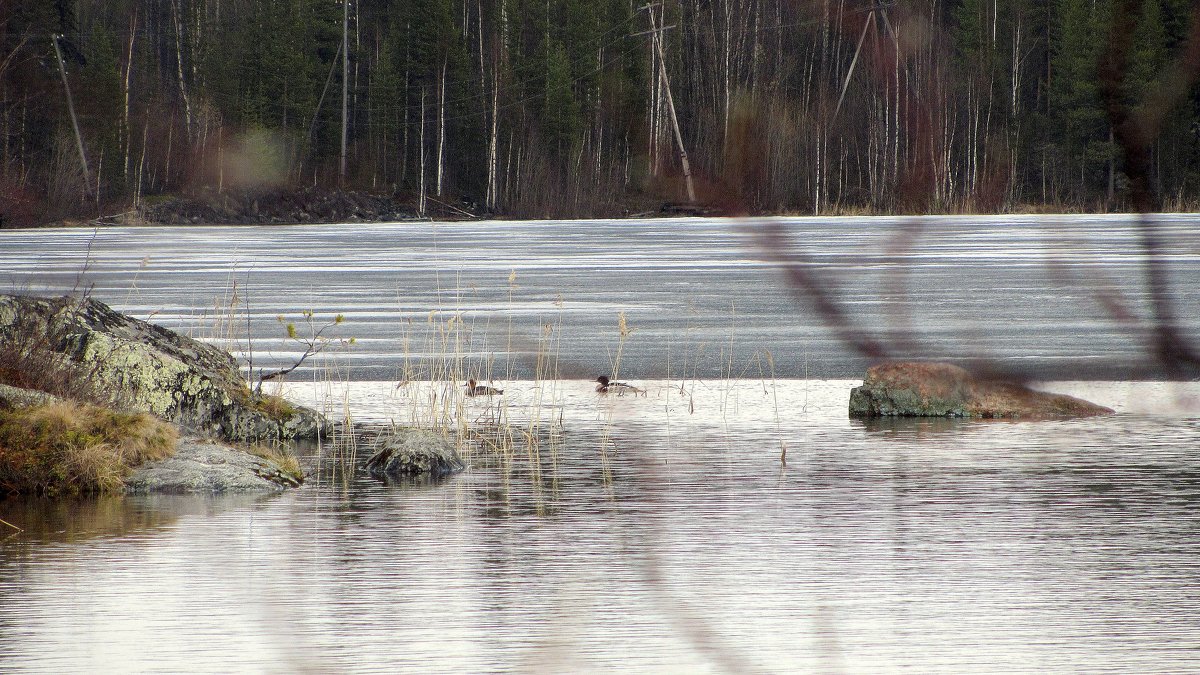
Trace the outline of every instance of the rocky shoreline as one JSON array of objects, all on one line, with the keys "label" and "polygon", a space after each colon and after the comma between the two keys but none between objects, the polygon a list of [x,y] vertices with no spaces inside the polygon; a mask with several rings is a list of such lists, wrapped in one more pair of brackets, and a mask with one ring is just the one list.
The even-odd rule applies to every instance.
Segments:
[{"label": "rocky shoreline", "polygon": [[125,492],[131,494],[208,494],[276,492],[302,485],[303,477],[285,469],[276,462],[215,440],[195,437],[185,437],[180,440],[172,457],[139,465],[125,481]]},{"label": "rocky shoreline", "polygon": [[[145,493],[271,491],[298,486],[304,477],[277,459],[249,452],[236,445],[263,443],[276,446],[321,434],[327,422],[315,411],[254,393],[241,375],[236,361],[226,352],[149,323],[119,313],[93,299],[0,295],[0,379],[8,381],[0,390],[0,412],[7,412],[9,424],[18,424],[20,413],[49,407],[65,427],[59,440],[46,433],[47,457],[31,456],[29,447],[6,449],[0,437],[0,473],[9,476],[35,476],[27,462],[49,463],[49,455],[66,454],[68,465],[49,468],[50,472],[68,473],[79,464],[70,458],[86,451],[96,452],[87,430],[95,410],[110,409],[123,420],[142,414],[173,424],[181,433],[166,457],[146,462],[124,478],[126,491]],[[118,457],[125,452],[117,440],[110,451]],[[38,481],[44,489],[59,489],[53,481]],[[4,467],[3,462],[23,461],[24,467]],[[9,483],[5,489],[22,491],[21,485]],[[83,481],[65,475],[66,485]],[[108,467],[122,466],[114,460]]]},{"label": "rocky shoreline", "polygon": [[[408,201],[392,195],[355,191],[342,191],[313,188],[297,189],[233,190],[167,198],[144,206],[139,219],[148,224],[181,225],[200,224],[286,224],[384,222],[416,220],[418,216]],[[459,210],[471,215],[466,209]]]},{"label": "rocky shoreline", "polygon": [[[243,377],[236,361],[226,352],[161,327],[122,314],[91,298],[0,295],[0,490],[22,492],[22,478],[28,491],[55,491],[81,481],[72,476],[46,477],[74,471],[89,472],[73,459],[80,454],[106,448],[113,459],[101,460],[106,471],[125,474],[117,484],[127,493],[203,494],[276,492],[301,485],[305,472],[287,449],[294,441],[327,438],[334,427],[315,411],[253,390]],[[336,435],[370,443],[375,453],[363,469],[384,481],[436,478],[459,472],[466,466],[445,436],[417,429],[373,430],[361,437],[342,428]],[[122,443],[104,435],[144,427],[158,434],[160,453],[128,468]],[[27,435],[28,425],[45,425],[47,420],[62,430]],[[30,437],[48,444],[41,453],[30,445]],[[100,432],[97,420],[104,420],[109,426]],[[140,440],[128,435],[126,443],[136,444]],[[164,420],[178,430],[162,429]]]},{"label": "rocky shoreline", "polygon": [[[247,190],[204,191],[193,194],[158,198],[143,206],[136,216],[137,223],[154,225],[309,224],[395,222],[423,220],[454,221],[500,217],[467,197],[437,199],[430,196],[426,201],[426,215],[420,215],[414,206],[414,198],[387,193],[307,187],[298,189],[282,188]],[[636,207],[631,204],[618,216],[640,218],[714,217],[724,215],[720,209],[711,205],[665,202],[655,207],[653,200],[639,200]]]}]

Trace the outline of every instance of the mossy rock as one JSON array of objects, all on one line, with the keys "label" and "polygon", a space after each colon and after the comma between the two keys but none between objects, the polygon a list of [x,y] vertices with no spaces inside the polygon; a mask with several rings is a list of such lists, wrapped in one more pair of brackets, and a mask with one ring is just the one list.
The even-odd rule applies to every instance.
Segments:
[{"label": "mossy rock", "polygon": [[431,431],[416,429],[402,429],[381,437],[376,441],[374,454],[367,460],[365,467],[370,475],[381,480],[426,479],[438,479],[463,471],[466,465],[455,449],[454,444],[441,435]]},{"label": "mossy rock", "polygon": [[874,366],[869,369],[863,385],[851,391],[849,409],[850,417],[940,417],[1042,419],[1084,417],[1114,413],[1111,409],[1069,396],[1036,391],[1017,383],[1001,380],[976,378],[963,368],[945,363],[911,362],[894,362]]}]

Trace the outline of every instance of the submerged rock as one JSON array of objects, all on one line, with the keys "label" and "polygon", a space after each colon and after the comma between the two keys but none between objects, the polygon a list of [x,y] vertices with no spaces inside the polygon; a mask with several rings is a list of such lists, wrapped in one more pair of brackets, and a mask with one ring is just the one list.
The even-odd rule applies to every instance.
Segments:
[{"label": "submerged rock", "polygon": [[301,485],[298,478],[271,460],[225,445],[196,438],[181,439],[173,457],[144,464],[138,467],[125,481],[127,493],[136,494],[162,493],[167,494],[204,494],[266,492],[276,492]]},{"label": "submerged rock", "polygon": [[898,362],[878,365],[870,368],[862,386],[853,389],[850,396],[849,413],[852,417],[956,417],[979,418],[1067,418],[1111,414],[1113,410],[1073,397],[1036,391],[1015,383],[976,378],[963,368],[945,363]]},{"label": "submerged rock", "polygon": [[201,433],[213,433],[233,441],[285,440],[314,437],[323,427],[323,420],[315,411],[299,406],[266,405],[264,398],[253,395],[229,353],[150,323],[126,316],[93,299],[58,298],[0,295],[0,350],[22,349],[30,334],[44,336],[46,350],[67,356],[80,377],[86,377],[97,391],[103,392],[112,405],[146,412]]},{"label": "submerged rock", "polygon": [[465,464],[454,448],[454,444],[441,435],[431,431],[412,429],[396,431],[376,441],[374,454],[367,460],[365,467],[370,475],[378,479],[429,478],[440,478],[460,472],[465,469]]}]

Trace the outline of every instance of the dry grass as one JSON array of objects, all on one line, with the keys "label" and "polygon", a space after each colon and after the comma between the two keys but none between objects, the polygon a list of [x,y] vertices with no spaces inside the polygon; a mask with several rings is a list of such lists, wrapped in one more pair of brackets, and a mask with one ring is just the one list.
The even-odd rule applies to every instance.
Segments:
[{"label": "dry grass", "polygon": [[121,491],[128,472],[143,462],[163,458],[173,454],[178,436],[175,428],[144,413],[120,412],[85,404],[57,403],[43,406],[0,411],[0,492],[54,495]]},{"label": "dry grass", "polygon": [[303,482],[305,477],[304,471],[299,461],[286,447],[263,444],[255,444],[246,448],[250,453],[263,459],[278,467],[281,472],[294,479],[298,484]]},{"label": "dry grass", "polygon": [[286,421],[299,412],[296,405],[279,395],[253,392],[246,388],[234,392],[234,399],[249,408],[262,413],[272,420],[280,422]]}]

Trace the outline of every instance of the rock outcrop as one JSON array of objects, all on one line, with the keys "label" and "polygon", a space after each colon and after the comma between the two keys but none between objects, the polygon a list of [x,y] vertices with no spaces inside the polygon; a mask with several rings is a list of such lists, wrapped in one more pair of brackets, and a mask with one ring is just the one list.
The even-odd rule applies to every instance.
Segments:
[{"label": "rock outcrop", "polygon": [[19,408],[50,404],[62,401],[59,397],[43,392],[0,384],[0,408]]},{"label": "rock outcrop", "polygon": [[976,378],[963,368],[946,363],[897,362],[877,365],[869,369],[863,385],[851,390],[849,412],[851,417],[922,417],[1013,418],[1048,419],[1092,416],[1113,413],[1111,409],[1069,396],[1036,391],[1012,382]]},{"label": "rock outcrop", "polygon": [[30,334],[45,336],[45,349],[67,357],[80,377],[86,377],[97,391],[104,392],[112,404],[149,413],[200,433],[213,434],[235,441],[285,440],[314,437],[324,424],[317,412],[302,407],[270,405],[248,388],[235,361],[228,353],[161,327],[119,313],[93,299],[79,300],[71,297],[43,298],[0,294],[0,350],[22,349]]},{"label": "rock outcrop", "polygon": [[404,429],[382,436],[376,441],[374,454],[367,460],[365,467],[370,475],[381,480],[390,480],[421,478],[441,478],[465,470],[465,464],[456,451],[454,445],[444,437],[432,431],[413,429]]},{"label": "rock outcrop", "polygon": [[271,460],[228,446],[195,438],[186,438],[181,440],[172,457],[140,465],[125,481],[126,492],[132,494],[206,494],[276,492],[300,485],[300,479]]}]

